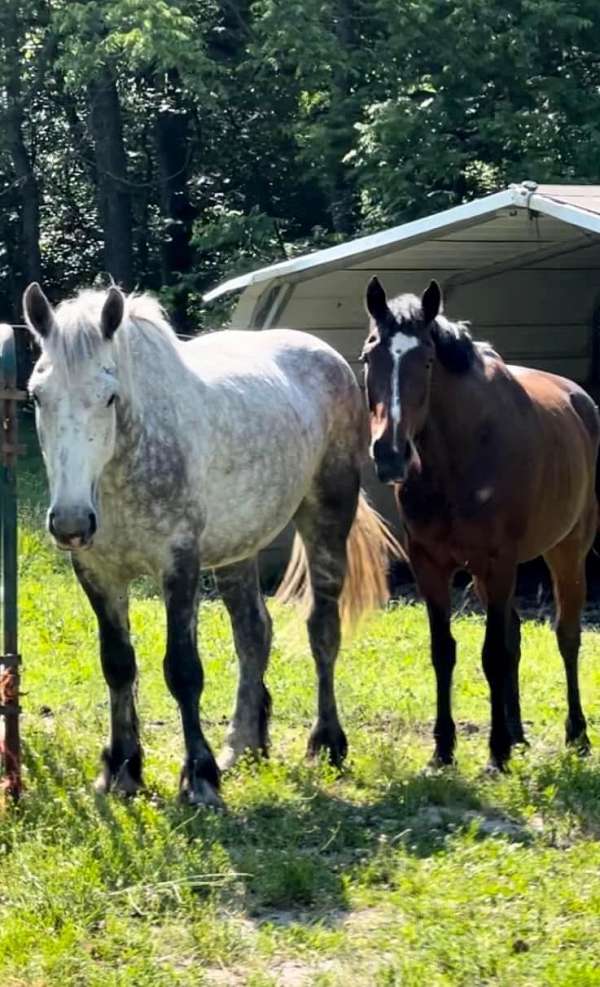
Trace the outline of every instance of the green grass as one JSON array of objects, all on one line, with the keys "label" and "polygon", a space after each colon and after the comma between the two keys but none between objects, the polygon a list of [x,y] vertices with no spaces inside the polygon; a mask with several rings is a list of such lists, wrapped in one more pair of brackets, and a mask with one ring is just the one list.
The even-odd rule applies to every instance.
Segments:
[{"label": "green grass", "polygon": [[[370,619],[343,650],[338,667],[338,696],[351,747],[348,767],[340,778],[324,764],[307,765],[302,755],[314,709],[313,675],[302,625],[293,613],[276,609],[276,639],[268,680],[274,703],[272,759],[266,765],[245,764],[224,779],[225,815],[181,807],[175,798],[182,745],[176,709],[162,681],[163,610],[145,585],[133,600],[133,627],[140,666],[140,700],[148,793],[132,802],[94,797],[91,788],[107,726],[107,701],[97,658],[94,619],[66,564],[41,534],[39,476],[34,461],[21,480],[25,498],[21,539],[21,649],[24,656],[26,794],[18,808],[8,807],[0,817],[0,982],[3,987],[54,985],[161,987],[165,985],[419,985],[600,985],[597,950],[600,933],[600,757],[580,761],[563,751],[564,675],[550,627],[532,623],[524,625],[523,706],[532,748],[514,759],[511,775],[493,781],[485,775],[489,702],[479,662],[482,621],[473,615],[455,621],[459,653],[454,708],[459,725],[459,768],[433,775],[423,770],[430,754],[434,690],[423,607],[401,605]],[[218,748],[233,701],[236,667],[229,626],[221,606],[213,601],[203,606],[200,633],[206,676],[203,713],[211,743]],[[600,639],[588,630],[583,640],[582,691],[595,750],[599,750]]]}]

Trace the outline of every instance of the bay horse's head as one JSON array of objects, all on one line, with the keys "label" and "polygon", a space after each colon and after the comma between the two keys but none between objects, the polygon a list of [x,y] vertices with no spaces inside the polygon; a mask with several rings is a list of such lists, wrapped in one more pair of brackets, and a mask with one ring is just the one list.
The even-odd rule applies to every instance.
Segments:
[{"label": "bay horse's head", "polygon": [[378,477],[384,483],[402,482],[416,453],[414,439],[425,423],[428,411],[431,373],[435,356],[433,333],[441,302],[441,292],[438,283],[433,280],[420,298],[409,294],[400,296],[389,303],[384,288],[375,276],[367,287],[366,305],[370,318],[369,334],[360,357],[365,366],[365,383],[371,423],[371,454]]},{"label": "bay horse's head", "polygon": [[29,392],[35,404],[36,425],[47,472],[50,490],[50,505],[47,518],[48,528],[59,547],[70,551],[90,546],[98,524],[98,485],[103,470],[114,454],[116,439],[116,404],[119,394],[119,384],[111,339],[123,320],[125,298],[115,285],[104,292],[87,293],[85,311],[77,300],[63,303],[54,310],[37,283],[32,283],[25,291],[23,302],[26,323],[41,348],[41,355],[35,366],[29,382]]}]

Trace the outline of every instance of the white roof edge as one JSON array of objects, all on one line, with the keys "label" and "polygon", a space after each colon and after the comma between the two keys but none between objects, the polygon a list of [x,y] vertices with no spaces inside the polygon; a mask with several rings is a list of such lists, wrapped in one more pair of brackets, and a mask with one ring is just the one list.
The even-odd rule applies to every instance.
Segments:
[{"label": "white roof edge", "polygon": [[341,244],[275,264],[237,277],[222,283],[204,294],[203,301],[209,302],[227,293],[273,279],[283,279],[287,276],[319,266],[327,266],[345,258],[380,250],[391,244],[408,240],[435,230],[469,221],[500,209],[512,206],[526,207],[532,191],[516,186],[512,186],[507,189],[414,221],[398,225],[383,231],[357,238]]},{"label": "white roof edge", "polygon": [[570,204],[557,200],[544,194],[533,192],[530,196],[527,204],[530,209],[541,212],[551,217],[579,227],[595,234],[600,234],[600,215]]},{"label": "white roof edge", "polygon": [[378,252],[391,244],[404,242],[428,233],[458,225],[507,207],[528,208],[578,227],[600,235],[600,215],[563,202],[537,191],[536,183],[528,182],[520,185],[512,185],[504,190],[411,222],[402,224],[377,233],[357,238],[341,244],[262,268],[223,282],[203,295],[203,301],[209,302],[225,294],[267,281],[280,280],[303,271],[318,267],[324,269],[345,259]]}]

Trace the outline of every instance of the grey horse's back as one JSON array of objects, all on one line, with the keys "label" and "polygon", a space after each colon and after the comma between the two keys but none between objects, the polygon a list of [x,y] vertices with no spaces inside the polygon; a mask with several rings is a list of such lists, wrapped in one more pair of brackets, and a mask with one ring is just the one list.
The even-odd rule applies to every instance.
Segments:
[{"label": "grey horse's back", "polygon": [[207,383],[222,384],[241,393],[250,391],[257,387],[261,402],[268,402],[270,396],[275,407],[292,403],[301,415],[306,413],[307,404],[324,415],[337,445],[341,442],[359,449],[361,458],[366,448],[368,430],[365,405],[354,373],[344,357],[326,342],[306,332],[286,329],[271,329],[262,331],[240,330],[224,330],[206,334],[182,345],[182,350],[188,364]]}]

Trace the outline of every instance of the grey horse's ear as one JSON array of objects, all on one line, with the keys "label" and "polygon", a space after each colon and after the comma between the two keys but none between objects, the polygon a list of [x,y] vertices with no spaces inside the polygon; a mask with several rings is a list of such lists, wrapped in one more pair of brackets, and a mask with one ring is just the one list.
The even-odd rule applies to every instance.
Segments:
[{"label": "grey horse's ear", "polygon": [[54,313],[51,305],[37,282],[33,282],[26,289],[23,296],[23,309],[26,323],[29,329],[36,338],[41,339],[48,338],[55,324]]},{"label": "grey horse's ear", "polygon": [[442,306],[442,298],[440,286],[437,281],[432,280],[429,286],[423,293],[421,300],[424,322],[428,325],[435,319],[441,310]]},{"label": "grey horse's ear", "polygon": [[124,309],[124,298],[123,294],[117,286],[111,285],[107,292],[107,296],[102,309],[100,324],[102,333],[105,339],[110,340],[119,327],[123,319]]},{"label": "grey horse's ear", "polygon": [[386,294],[384,289],[378,278],[374,275],[368,283],[366,295],[366,307],[368,312],[377,323],[383,321],[389,312]]}]

